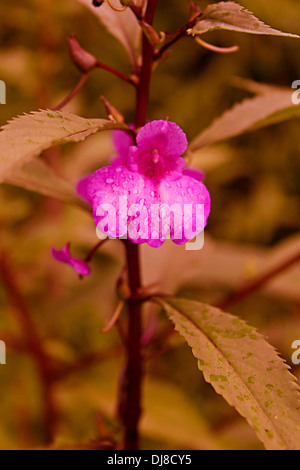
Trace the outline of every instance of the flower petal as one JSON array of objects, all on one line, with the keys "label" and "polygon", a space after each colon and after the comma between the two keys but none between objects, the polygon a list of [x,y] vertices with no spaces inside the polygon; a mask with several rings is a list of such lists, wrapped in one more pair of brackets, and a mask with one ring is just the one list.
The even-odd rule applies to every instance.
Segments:
[{"label": "flower petal", "polygon": [[190,176],[185,175],[176,180],[170,179],[163,180],[159,185],[137,173],[131,172],[126,168],[109,166],[101,169],[79,183],[78,188],[82,194],[86,195],[93,208],[93,216],[99,231],[114,238],[126,237],[135,243],[147,243],[151,246],[156,247],[160,246],[170,234],[175,243],[182,244],[190,240],[203,231],[210,211],[210,197],[207,189],[201,182]]},{"label": "flower petal", "polygon": [[197,169],[189,167],[183,170],[183,175],[189,176],[199,181],[203,181],[205,177],[205,173]]},{"label": "flower petal", "polygon": [[157,182],[168,176],[174,179],[181,176],[183,168],[187,165],[185,161],[181,156],[185,151],[187,147],[187,140],[183,131],[174,123],[162,120],[160,121],[153,121],[145,125],[140,131],[137,136],[137,146],[132,146],[129,151],[129,165],[132,170],[139,173]]},{"label": "flower petal", "polygon": [[88,191],[88,189],[90,181],[90,176],[88,176],[86,177],[81,179],[78,183],[76,188],[79,195],[84,199],[89,202],[90,202],[90,197]]},{"label": "flower petal", "polygon": [[181,156],[186,150],[188,144],[186,136],[180,127],[175,123],[162,120],[150,122],[143,127],[141,129],[137,136],[137,146],[146,147],[150,146],[152,149],[160,146],[163,144],[164,148],[163,150],[165,155],[170,156]]},{"label": "flower petal", "polygon": [[[145,191],[145,182],[143,177],[137,173],[132,172],[123,166],[116,167],[112,166],[108,166],[98,170],[92,175],[78,184],[77,189],[81,194],[86,196],[93,208],[93,216],[96,224],[99,231],[115,238],[125,237],[127,233],[127,226],[135,217],[135,208],[138,213],[138,206],[143,206],[145,199],[144,193]],[[128,210],[131,208],[132,213]]]},{"label": "flower petal", "polygon": [[137,146],[133,145],[132,138],[122,131],[115,132],[113,137],[118,156],[111,165],[100,169],[90,176],[81,180],[78,185],[77,190],[92,206],[94,219],[99,231],[113,238],[128,238],[135,243],[147,243],[151,246],[158,247],[170,236],[175,243],[182,244],[192,239],[204,230],[210,210],[210,196],[206,188],[201,181],[203,177],[202,173],[193,169],[184,170],[186,163],[181,156],[187,148],[187,140],[183,131],[175,123],[161,120],[148,123],[140,131],[137,136]]},{"label": "flower petal", "polygon": [[190,240],[203,231],[207,223],[207,219],[209,215],[211,202],[209,192],[203,183],[190,176],[183,175],[178,181],[163,181],[160,187],[160,195],[162,199],[172,211],[173,216],[171,220],[171,237],[174,242],[178,244],[182,244]]},{"label": "flower petal", "polygon": [[[118,166],[122,165],[126,166],[128,161],[128,157],[129,149],[134,143],[132,137],[127,133],[123,131],[114,131],[112,134],[112,141],[117,153],[117,156],[113,158],[112,162],[113,164]],[[133,128],[134,127],[130,125],[129,127]]]},{"label": "flower petal", "polygon": [[91,271],[89,265],[84,261],[80,259],[72,257],[70,253],[70,243],[68,243],[63,249],[59,250],[52,248],[52,255],[57,261],[70,265],[76,272],[82,276],[86,276],[90,274]]}]

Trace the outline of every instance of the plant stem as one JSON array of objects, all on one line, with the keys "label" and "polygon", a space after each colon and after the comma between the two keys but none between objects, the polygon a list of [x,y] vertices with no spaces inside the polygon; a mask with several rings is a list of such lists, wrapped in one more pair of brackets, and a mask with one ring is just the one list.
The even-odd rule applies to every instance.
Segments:
[{"label": "plant stem", "polygon": [[[128,303],[129,318],[128,327],[127,354],[127,359],[125,371],[125,396],[122,416],[125,427],[124,449],[129,450],[137,450],[139,445],[138,438],[138,425],[141,413],[142,383],[143,369],[143,365],[141,348],[142,326],[141,303],[133,298],[129,298]],[[125,242],[130,289],[132,294],[137,293],[141,285],[139,255],[138,246],[129,241]]]},{"label": "plant stem", "polygon": [[44,409],[45,443],[51,443],[54,439],[57,420],[57,413],[56,406],[53,395],[53,386],[54,377],[41,339],[29,312],[26,304],[16,282],[13,271],[10,265],[7,255],[2,250],[0,253],[0,277],[15,313],[15,317],[19,324],[26,341],[26,345],[34,360],[41,384]]},{"label": "plant stem", "polygon": [[187,36],[187,31],[193,27],[203,14],[202,12],[199,12],[195,17],[188,21],[188,23],[181,28],[176,31],[172,39],[161,47],[155,54],[155,59],[156,61],[162,57],[165,52],[182,39]]},{"label": "plant stem", "polygon": [[96,65],[96,68],[99,68],[108,72],[112,74],[131,85],[136,86],[136,84],[134,80],[130,77],[126,76],[126,75],[110,66],[99,61],[98,61]]},{"label": "plant stem", "polygon": [[[79,93],[86,83],[89,78],[91,74],[91,70],[83,74],[74,88],[69,94],[61,103],[56,106],[52,108],[51,107],[52,111],[58,111],[65,107],[68,103],[72,101],[75,96]],[[98,61],[95,67],[106,71],[116,76],[127,83],[135,87],[136,85],[135,81],[131,78],[127,76],[115,69],[110,66]]]},{"label": "plant stem", "polygon": [[[137,297],[141,286],[140,262],[139,257],[139,246],[127,240],[125,242],[129,283],[131,297],[128,301],[129,320],[128,325],[127,358],[123,385],[124,389],[121,406],[122,417],[125,428],[124,447],[127,450],[136,450],[139,446],[139,442],[138,427],[142,409],[141,407],[142,393],[143,365],[143,360],[141,347],[142,329],[142,313],[141,304]],[[143,39],[143,60],[139,83],[137,89],[136,120],[136,127],[141,127],[146,123],[153,61],[153,47],[144,34]],[[145,20],[148,24],[152,25],[157,4],[157,0],[149,0],[145,16]]]},{"label": "plant stem", "polygon": [[52,108],[51,107],[52,111],[58,111],[60,110],[68,104],[79,92],[83,87],[87,81],[90,75],[90,72],[83,74],[77,84],[74,88],[64,100],[58,105]]},{"label": "plant stem", "polygon": [[[143,39],[143,62],[141,71],[140,80],[139,84],[137,88],[137,96],[136,119],[136,127],[141,127],[146,123],[151,79],[152,74],[153,58],[154,50],[153,52],[153,47],[148,40],[144,34]],[[149,0],[145,17],[145,22],[152,26],[154,17],[157,4],[157,0]]]}]

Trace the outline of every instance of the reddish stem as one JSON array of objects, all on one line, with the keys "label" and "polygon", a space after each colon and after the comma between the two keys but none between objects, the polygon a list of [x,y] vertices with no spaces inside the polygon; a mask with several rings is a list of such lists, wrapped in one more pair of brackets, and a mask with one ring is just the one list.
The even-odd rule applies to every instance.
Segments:
[{"label": "reddish stem", "polygon": [[[124,446],[126,450],[135,450],[139,447],[138,430],[138,426],[141,413],[142,383],[143,369],[143,365],[141,349],[142,325],[141,304],[133,298],[128,299],[129,322],[128,327],[127,358],[124,377],[124,384],[125,388],[124,399],[124,403],[121,407],[122,419],[125,426],[125,431]],[[125,243],[128,269],[129,283],[130,289],[132,294],[137,293],[141,285],[139,257],[138,246],[127,240]]]},{"label": "reddish stem", "polygon": [[108,65],[98,61],[96,65],[96,67],[106,71],[114,75],[124,81],[134,86],[136,86],[136,82],[131,78],[120,72],[112,67]]},{"label": "reddish stem", "polygon": [[[120,397],[121,402],[119,408],[125,428],[124,444],[125,450],[136,450],[139,446],[139,440],[138,429],[141,411],[143,368],[143,360],[141,347],[142,329],[142,315],[141,304],[137,297],[141,287],[141,283],[139,253],[139,246],[129,241],[125,241],[127,260],[129,283],[131,293],[131,297],[128,301],[129,320],[128,329],[127,354],[127,359],[122,387],[124,390]],[[139,83],[137,87],[136,127],[141,127],[146,123],[153,61],[153,47],[144,34],[143,39],[143,60]],[[145,20],[148,24],[152,25],[157,4],[157,0],[149,0],[145,16]]]},{"label": "reddish stem", "polygon": [[[153,60],[153,56],[154,52],[153,47],[150,43],[145,35],[143,37],[143,61],[140,78],[140,81],[137,88],[137,96],[136,119],[136,127],[141,127],[146,123],[147,117],[148,105],[152,72]],[[145,17],[145,22],[152,26],[154,17],[157,4],[157,0],[149,0]]]},{"label": "reddish stem", "polygon": [[188,21],[188,23],[181,28],[176,31],[172,39],[161,47],[155,54],[155,60],[157,60],[161,58],[166,51],[182,39],[187,36],[187,31],[193,27],[203,14],[202,12],[199,12],[195,17]]},{"label": "reddish stem", "polygon": [[69,94],[60,104],[53,108],[51,109],[54,111],[58,111],[60,110],[68,104],[79,92],[83,87],[87,81],[90,75],[90,72],[89,72],[82,75],[79,81],[75,87]]},{"label": "reddish stem", "polygon": [[56,406],[53,397],[53,386],[54,377],[52,370],[49,366],[49,362],[41,339],[29,312],[26,304],[16,282],[14,275],[9,263],[8,257],[2,252],[0,255],[0,276],[12,306],[13,306],[16,318],[24,335],[29,350],[35,363],[37,371],[41,379],[44,410],[45,439],[48,443],[53,441],[57,417]]},{"label": "reddish stem", "polygon": [[[86,83],[90,76],[92,69],[88,72],[83,74],[77,84],[74,88],[64,100],[58,105],[51,110],[55,111],[60,110],[68,104],[81,90]],[[136,86],[135,82],[132,78],[128,77],[122,73],[110,66],[98,61],[95,67],[106,71],[116,76],[122,80],[134,86]]]}]

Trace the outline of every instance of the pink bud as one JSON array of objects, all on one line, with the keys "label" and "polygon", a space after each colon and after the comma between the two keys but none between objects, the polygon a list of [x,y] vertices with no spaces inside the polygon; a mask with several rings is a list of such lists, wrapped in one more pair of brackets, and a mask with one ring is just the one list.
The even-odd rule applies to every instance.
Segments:
[{"label": "pink bud", "polygon": [[69,45],[70,54],[73,62],[78,67],[81,72],[86,73],[96,67],[98,61],[94,56],[82,48],[75,36],[73,36],[68,39]]},{"label": "pink bud", "polygon": [[52,248],[52,255],[54,259],[62,263],[64,263],[70,265],[76,272],[82,276],[86,276],[90,274],[91,271],[89,266],[87,262],[83,260],[78,258],[74,258],[70,253],[70,243],[68,243],[63,249],[59,250]]}]

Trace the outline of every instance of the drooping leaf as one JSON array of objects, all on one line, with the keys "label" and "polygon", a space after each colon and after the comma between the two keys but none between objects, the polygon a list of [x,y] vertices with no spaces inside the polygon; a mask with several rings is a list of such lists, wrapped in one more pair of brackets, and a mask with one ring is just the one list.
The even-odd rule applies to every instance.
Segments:
[{"label": "drooping leaf", "polygon": [[237,76],[232,78],[230,81],[230,85],[234,86],[233,87],[247,91],[255,95],[267,94],[271,92],[282,91],[286,90],[286,88],[281,86],[261,82],[257,82],[253,80],[240,77]]},{"label": "drooping leaf", "polygon": [[[144,273],[145,285],[151,285],[159,279],[161,290],[173,294],[185,286],[189,286],[196,290],[203,289],[203,286],[214,286],[221,291],[234,291],[241,282],[253,281],[253,276],[258,277],[275,268],[299,249],[300,245],[300,235],[295,235],[277,244],[271,249],[256,245],[239,245],[225,241],[215,240],[205,233],[205,249],[186,252],[184,245],[178,246],[168,239],[158,250],[147,245],[141,245],[142,264],[147,267]],[[265,285],[261,293],[276,299],[282,298],[294,302],[300,302],[299,280],[300,276],[300,267],[299,263]],[[176,257],[176,271],[168,269],[170,265]]]},{"label": "drooping leaf", "polygon": [[54,198],[67,203],[76,205],[84,209],[89,210],[88,206],[84,203],[82,199],[77,196],[73,188],[69,183],[59,176],[46,164],[42,160],[34,159],[23,166],[19,168],[17,168],[6,176],[5,182],[19,186],[29,190],[37,192],[42,195]]},{"label": "drooping leaf", "polygon": [[267,449],[274,450],[286,449],[295,450],[299,448],[300,436],[300,395],[296,380],[289,371],[287,366],[272,346],[268,344],[255,328],[249,326],[240,319],[211,306],[190,300],[172,298],[159,298],[155,300],[166,310],[168,315],[175,325],[176,330],[186,339],[198,361],[198,367],[203,372],[205,380],[213,386],[216,392],[224,397],[231,406],[235,407],[240,414],[245,417]]},{"label": "drooping leaf", "polygon": [[125,125],[102,119],[85,119],[70,113],[64,112],[57,112],[46,110],[42,110],[14,119],[2,127],[0,134],[0,181],[4,179],[7,174],[27,161],[38,155],[44,150],[55,145],[70,142],[80,142],[99,131],[118,129],[126,129]]},{"label": "drooping leaf", "polygon": [[77,0],[82,4],[91,10],[110,33],[119,40],[126,50],[129,56],[134,72],[137,68],[137,64],[139,48],[141,39],[141,28],[135,16],[129,7],[125,11],[121,12],[114,11],[106,2],[98,8],[95,8],[90,0]]},{"label": "drooping leaf", "polygon": [[224,141],[235,136],[274,124],[300,117],[300,106],[292,104],[292,90],[281,88],[283,89],[270,88],[269,92],[245,100],[237,104],[214,121],[208,128],[203,131],[190,143],[189,150],[194,151],[202,147]]},{"label": "drooping leaf", "polygon": [[281,31],[274,29],[264,23],[254,16],[254,14],[239,4],[231,1],[226,2],[221,2],[217,4],[208,5],[204,10],[203,15],[192,29],[188,31],[191,35],[202,34],[217,29],[222,29],[246,33],[262,35],[272,35],[298,38],[299,36],[294,34],[281,32]]}]

